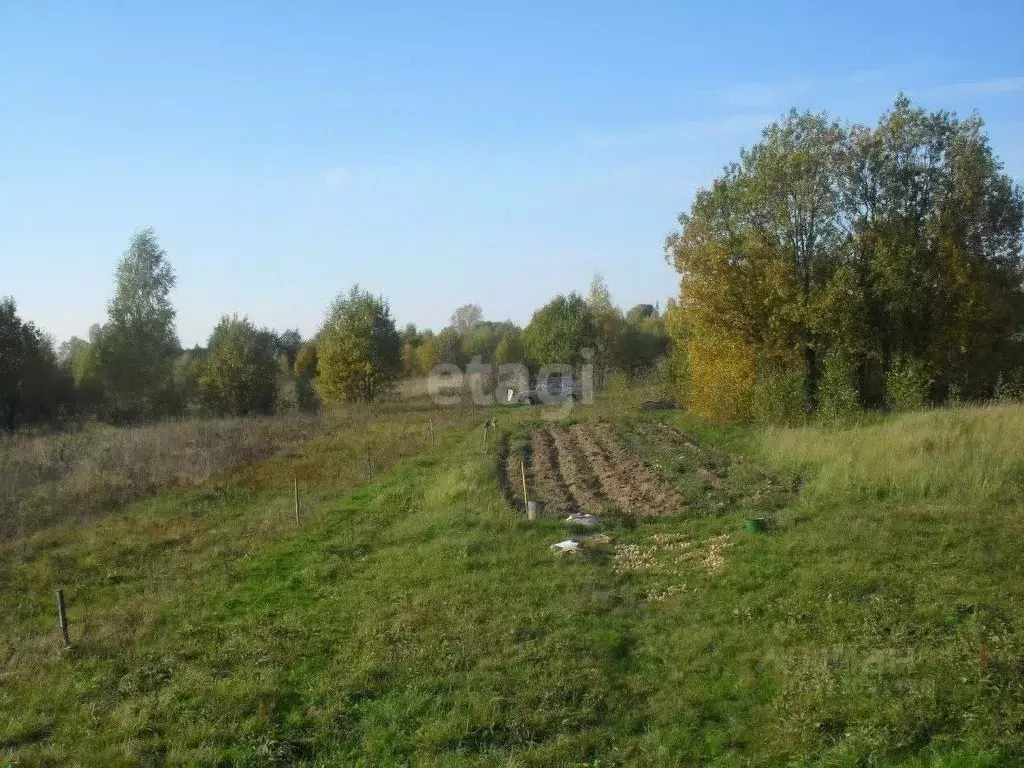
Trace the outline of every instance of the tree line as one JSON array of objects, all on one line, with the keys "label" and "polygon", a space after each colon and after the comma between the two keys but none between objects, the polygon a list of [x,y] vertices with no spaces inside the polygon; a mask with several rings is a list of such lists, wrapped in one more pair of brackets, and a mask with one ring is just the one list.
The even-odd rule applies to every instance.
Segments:
[{"label": "tree line", "polygon": [[674,343],[679,395],[695,412],[707,417],[791,421],[815,411],[835,415],[866,407],[912,408],[927,404],[1019,394],[1024,388],[1024,264],[1022,257],[1024,197],[992,151],[979,116],[962,119],[945,111],[926,112],[901,95],[874,127],[841,124],[825,114],[793,113],[766,128],[760,141],[724,169],[708,188],[702,189],[665,244],[667,255],[681,276],[680,298],[667,320]]},{"label": "tree line", "polygon": [[392,396],[399,380],[427,375],[437,364],[522,363],[534,371],[548,364],[593,364],[597,385],[610,372],[639,375],[660,368],[680,400],[699,415],[715,419],[756,418],[776,422],[799,421],[814,413],[837,419],[866,407],[915,408],[928,404],[1024,396],[1024,195],[991,150],[981,118],[925,111],[901,96],[873,127],[841,123],[824,114],[793,112],[765,129],[760,140],[699,193],[666,242],[666,256],[681,275],[679,300],[618,309],[599,274],[586,292],[558,295],[534,313],[526,326],[486,319],[476,303],[460,306],[444,329],[397,328],[387,300],[356,287],[338,295],[316,335],[305,340],[296,329],[278,333],[237,315],[223,316],[204,345],[182,350],[175,331],[174,272],[152,229],[136,233],[118,266],[105,323],[57,347],[37,327],[19,318],[13,299],[0,300],[0,429],[94,418],[118,424],[192,415],[241,415],[317,409],[322,403],[369,402]]},{"label": "tree line", "polygon": [[584,350],[590,349],[597,374],[614,370],[635,374],[651,368],[668,353],[669,338],[662,314],[655,305],[641,304],[624,313],[614,305],[604,279],[596,275],[588,294],[559,295],[535,313],[525,329],[510,321],[486,321],[478,304],[467,304],[456,309],[448,326],[436,333],[410,324],[398,331],[387,300],[355,286],[335,299],[315,336],[304,340],[298,330],[272,331],[236,314],[222,316],[205,345],[182,350],[176,332],[176,312],[170,298],[176,282],[171,263],[152,228],[136,232],[118,265],[105,323],[92,326],[87,339],[74,337],[58,347],[33,324],[19,318],[13,298],[0,301],[0,428],[9,432],[28,424],[63,425],[91,418],[121,425],[194,415],[234,416],[317,410],[323,403],[371,402],[393,395],[401,379],[426,376],[436,364],[522,363],[532,370],[553,363],[580,365]]}]

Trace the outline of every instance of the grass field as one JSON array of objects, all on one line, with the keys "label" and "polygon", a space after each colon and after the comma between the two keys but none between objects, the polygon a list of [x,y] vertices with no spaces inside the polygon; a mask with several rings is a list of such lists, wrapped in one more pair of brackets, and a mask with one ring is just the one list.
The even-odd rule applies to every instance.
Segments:
[{"label": "grass field", "polygon": [[[398,404],[353,412],[307,443],[181,490],[142,500],[93,522],[54,526],[4,543],[0,557],[0,765],[92,765],[756,766],[801,765],[1003,766],[1024,762],[1024,522],[1024,406],[960,409],[878,419],[845,430],[710,428],[674,411],[639,410],[634,403],[603,403],[551,422],[539,409],[436,409]],[[568,535],[560,516],[569,510],[601,513],[611,543],[556,556],[547,547]],[[68,592],[73,645],[62,651],[55,616],[54,589]],[[523,471],[531,498],[545,502],[541,519],[528,523],[519,508]],[[498,437],[482,452],[482,424],[496,416]],[[292,479],[300,480],[304,514],[295,526]],[[427,420],[437,427],[437,444],[427,445]],[[364,478],[366,452],[373,460],[373,478]],[[763,520],[763,533],[746,529],[752,519]]]}]

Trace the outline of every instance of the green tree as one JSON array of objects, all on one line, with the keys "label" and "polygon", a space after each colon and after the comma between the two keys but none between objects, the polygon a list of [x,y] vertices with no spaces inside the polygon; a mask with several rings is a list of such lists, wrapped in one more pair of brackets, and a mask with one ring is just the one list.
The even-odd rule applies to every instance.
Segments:
[{"label": "green tree", "polygon": [[174,273],[153,229],[145,229],[136,233],[117,268],[115,294],[108,304],[108,320],[96,341],[98,367],[111,416],[118,420],[148,419],[167,413],[173,405],[172,365],[180,350],[175,330],[175,311],[168,297],[175,284]]},{"label": "green tree", "polygon": [[856,386],[853,366],[842,352],[834,350],[826,354],[819,395],[819,415],[824,422],[834,424],[848,422],[858,413],[860,404]]},{"label": "green tree", "polygon": [[669,351],[670,341],[664,318],[657,314],[636,313],[632,309],[623,323],[617,352],[618,366],[629,375],[637,375],[651,371],[654,367]]},{"label": "green tree", "polygon": [[61,365],[74,388],[76,405],[80,415],[94,416],[98,415],[103,403],[103,389],[100,377],[95,340],[99,337],[100,328],[97,324],[90,329],[90,340],[73,337],[62,344],[58,356]]},{"label": "green tree", "polygon": [[287,364],[287,370],[290,376],[293,372],[295,361],[303,342],[301,334],[297,329],[288,329],[276,336],[276,346],[278,353],[285,357]]},{"label": "green tree", "polygon": [[523,342],[522,331],[517,329],[505,332],[494,351],[492,362],[498,366],[507,364],[524,363],[526,358],[525,348]]},{"label": "green tree", "polygon": [[309,340],[303,344],[297,355],[293,371],[294,375],[296,404],[299,410],[305,412],[314,411],[319,408],[320,402],[313,385],[317,372],[317,349],[315,340]]},{"label": "green tree", "polygon": [[207,351],[198,346],[182,353],[174,362],[172,374],[176,400],[181,410],[188,415],[197,415],[202,405],[200,394],[200,380],[202,376],[207,356]]},{"label": "green tree", "polygon": [[469,359],[478,356],[484,361],[493,361],[495,352],[502,339],[508,334],[521,333],[521,329],[510,321],[497,322],[491,321],[480,321],[462,340],[463,357]]},{"label": "green tree", "polygon": [[422,336],[414,323],[408,323],[402,331],[401,338],[403,345],[408,345],[414,348],[418,347],[422,341]]},{"label": "green tree", "polygon": [[475,304],[467,304],[458,307],[452,315],[450,321],[450,325],[458,335],[464,336],[471,332],[483,319],[483,312],[479,305]]},{"label": "green tree", "polygon": [[601,386],[607,373],[621,365],[624,320],[621,313],[615,306],[605,279],[601,273],[596,273],[591,281],[586,302],[592,318],[594,327],[594,347],[595,383]]},{"label": "green tree", "polygon": [[209,339],[207,356],[198,383],[200,398],[205,408],[212,413],[235,416],[272,413],[277,400],[278,383],[277,338],[268,329],[259,329],[246,318],[223,316]]},{"label": "green tree", "polygon": [[592,312],[586,301],[577,292],[567,295],[559,295],[533,314],[530,322],[523,333],[523,343],[530,365],[534,367],[552,364],[565,364],[576,368],[589,360],[584,353],[585,348],[593,351],[596,345],[597,330]]},{"label": "green tree", "polygon": [[900,358],[920,361],[935,379],[933,396],[940,396],[953,382],[978,397],[990,392],[999,370],[1019,365],[1024,314],[1022,241],[1024,198],[993,156],[978,118],[959,120],[946,112],[926,113],[901,97],[875,128],[841,126],[826,116],[794,113],[767,128],[760,141],[702,191],[665,245],[683,280],[680,302],[689,336],[677,353],[688,355],[689,399],[710,410],[727,401],[734,413],[750,403],[754,389],[735,382],[752,382],[752,370],[797,371],[806,381],[808,403],[817,404],[825,354],[833,349],[853,365],[859,401],[881,401],[887,376]]},{"label": "green tree", "polygon": [[416,348],[416,352],[418,360],[418,368],[420,375],[428,375],[435,365],[439,362],[438,355],[436,338],[432,332],[428,331],[424,333],[421,344]]},{"label": "green tree", "polygon": [[463,346],[463,337],[453,325],[441,331],[434,341],[436,352],[436,362],[463,366],[467,360]]},{"label": "green tree", "polygon": [[926,371],[926,366],[922,361],[902,355],[894,360],[887,374],[885,397],[886,404],[893,412],[905,412],[923,409],[927,404],[929,390],[932,382]]},{"label": "green tree", "polygon": [[326,402],[372,402],[390,393],[394,388],[401,374],[401,339],[391,315],[388,303],[381,297],[375,297],[354,286],[347,296],[341,295],[334,302],[328,317],[318,335],[318,374],[315,384],[320,397]]},{"label": "green tree", "polygon": [[642,303],[634,306],[627,311],[625,318],[627,322],[634,323],[639,323],[646,319],[658,317],[659,313],[656,305]]},{"label": "green tree", "polygon": [[0,299],[0,428],[11,431],[24,424],[54,421],[60,417],[62,408],[70,403],[70,381],[61,370],[51,341],[30,322],[25,322],[18,316],[13,298]]},{"label": "green tree", "polygon": [[955,383],[971,398],[988,396],[1000,370],[1019,363],[1020,346],[1013,339],[1024,323],[1024,295],[1022,291],[1022,229],[1024,225],[1024,194],[1002,170],[989,145],[980,116],[962,120],[947,112],[927,113],[901,95],[874,129],[856,127],[851,133],[844,187],[845,218],[850,221],[852,289],[843,299],[860,298],[864,339],[861,369],[888,371],[898,358],[915,358],[934,374],[938,392]]}]

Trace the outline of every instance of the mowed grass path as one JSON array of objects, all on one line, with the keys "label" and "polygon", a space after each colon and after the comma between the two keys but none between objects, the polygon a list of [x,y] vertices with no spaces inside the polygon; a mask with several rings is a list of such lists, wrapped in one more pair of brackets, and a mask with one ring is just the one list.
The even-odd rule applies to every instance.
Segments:
[{"label": "mowed grass path", "polygon": [[[830,478],[847,453],[824,445],[833,432],[714,431],[669,413],[661,416],[733,452],[732,464],[715,454],[715,504],[696,505],[689,515],[610,529],[617,545],[633,545],[634,559],[603,552],[556,558],[546,547],[565,535],[559,522],[526,523],[509,508],[499,489],[497,457],[480,453],[480,425],[490,413],[468,411],[449,416],[438,445],[421,451],[425,413],[398,416],[320,439],[291,457],[265,463],[199,492],[162,496],[80,529],[50,531],[1,549],[0,627],[0,758],[21,765],[722,765],[1017,765],[1024,754],[1024,646],[1022,624],[1020,444],[1006,441],[1015,458],[975,470],[992,476],[970,481],[1001,490],[980,497],[935,483],[896,494],[890,478],[893,461],[965,462],[959,441],[946,438],[964,412],[895,419],[839,433],[834,440],[868,450],[906,429],[920,434],[845,486]],[[745,487],[751,462],[770,462],[785,483],[800,472],[806,481],[787,507],[761,506],[756,486]],[[60,652],[53,605],[54,588],[69,587],[74,648]],[[360,486],[359,461],[368,443],[398,462]],[[301,477],[308,510],[298,531],[290,519],[290,477]],[[1024,413],[1019,409],[977,410],[977,435]],[[692,469],[694,455],[664,456],[658,467],[670,479]],[[742,531],[745,518],[770,514],[777,526],[767,535]],[[721,564],[679,556],[675,544],[706,553],[720,541]],[[502,410],[500,428],[509,430],[535,414]],[[610,409],[578,410],[577,418],[623,417]]]}]

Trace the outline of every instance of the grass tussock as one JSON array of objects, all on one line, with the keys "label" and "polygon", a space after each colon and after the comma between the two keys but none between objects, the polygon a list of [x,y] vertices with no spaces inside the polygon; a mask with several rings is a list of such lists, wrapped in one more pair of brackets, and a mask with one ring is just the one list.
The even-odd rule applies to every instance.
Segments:
[{"label": "grass tussock", "polygon": [[1024,497],[1024,404],[1002,404],[981,407],[942,409],[902,414],[844,429],[816,426],[764,430],[757,439],[759,451],[772,463],[791,466],[805,472],[811,482],[809,491],[822,497],[851,496],[855,498],[932,499],[968,504],[1015,503]]}]

